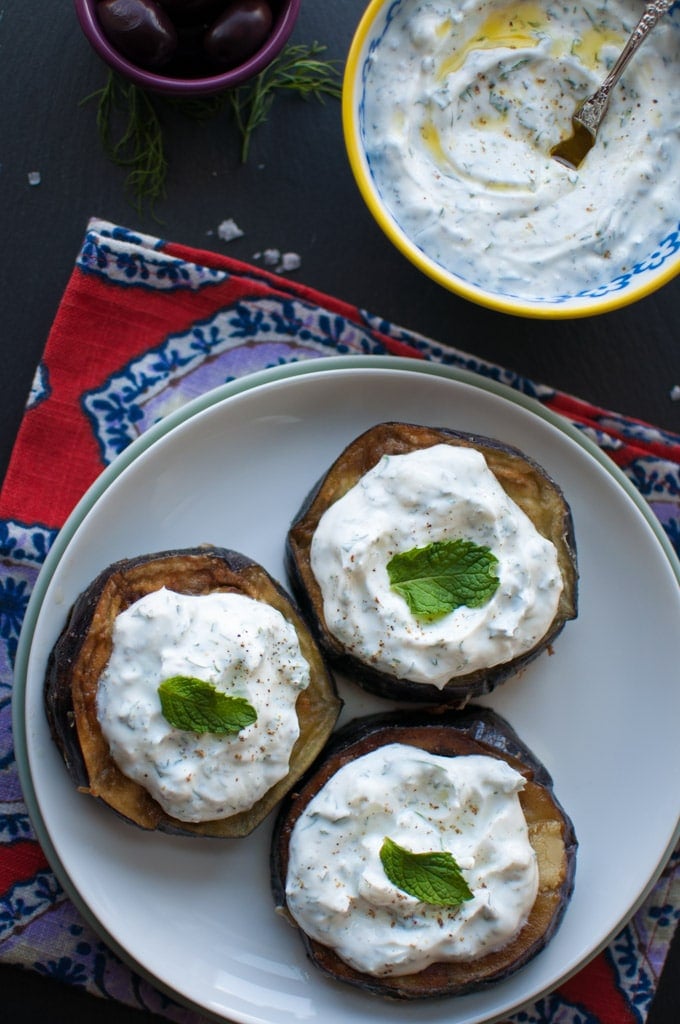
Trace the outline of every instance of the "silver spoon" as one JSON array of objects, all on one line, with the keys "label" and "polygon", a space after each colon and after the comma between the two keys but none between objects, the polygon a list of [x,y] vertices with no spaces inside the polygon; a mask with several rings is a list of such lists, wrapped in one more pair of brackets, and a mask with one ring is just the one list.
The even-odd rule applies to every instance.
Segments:
[{"label": "silver spoon", "polygon": [[646,4],[644,11],[612,69],[596,92],[579,104],[572,118],[572,135],[561,141],[551,149],[551,156],[570,168],[577,168],[595,143],[598,130],[608,109],[611,91],[618,81],[630,60],[651,30],[665,13],[672,7],[675,0],[654,0]]}]

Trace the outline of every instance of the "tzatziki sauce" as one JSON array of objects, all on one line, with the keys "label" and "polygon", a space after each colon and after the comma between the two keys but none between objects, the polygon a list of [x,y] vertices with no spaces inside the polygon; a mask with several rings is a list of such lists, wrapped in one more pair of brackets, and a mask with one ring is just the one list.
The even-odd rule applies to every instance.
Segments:
[{"label": "tzatziki sauce", "polygon": [[[538,868],[518,794],[524,786],[524,777],[503,760],[486,755],[440,756],[406,744],[392,743],[366,754],[340,768],[310,801],[296,822],[290,838],[286,891],[287,909],[306,934],[335,951],[340,958],[359,971],[379,976],[417,973],[433,962],[468,961],[506,946],[526,923],[538,892]],[[473,898],[451,907],[425,903],[391,883],[380,860],[380,849],[386,837],[413,853],[449,852],[456,860]]]},{"label": "tzatziki sauce", "polygon": [[680,217],[680,107],[677,102],[677,81],[680,68],[680,18],[669,13],[656,25],[615,88],[595,145],[576,171],[551,158],[551,148],[572,133],[571,119],[578,103],[601,85],[643,9],[631,0],[568,3],[557,0],[522,0],[510,4],[497,0],[395,0],[380,34],[372,41],[364,70],[361,128],[373,182],[397,224],[428,258],[472,284],[517,297],[555,299],[595,289],[635,270],[636,265],[659,257],[659,242],[677,228]]},{"label": "tzatziki sauce", "polygon": [[[298,694],[310,684],[310,667],[301,652],[295,629],[276,608],[236,592],[217,592],[204,595],[183,595],[164,588],[140,598],[115,618],[111,656],[99,680],[96,701],[97,716],[112,757],[123,773],[144,787],[168,814],[182,821],[197,822],[222,819],[248,809],[288,772],[290,755],[300,731],[295,706]],[[176,676],[190,676],[211,684],[219,691],[246,698],[257,712],[257,720],[236,734],[195,733],[173,727],[162,714],[158,688],[161,682]]]},{"label": "tzatziki sauce", "polygon": [[[555,618],[563,583],[554,544],[538,532],[529,518],[503,489],[480,451],[468,447],[440,444],[400,455],[386,455],[322,515],[311,541],[311,567],[322,593],[324,618],[329,631],[359,660],[394,677],[443,688],[450,679],[507,662],[535,647]],[[393,555],[439,541],[460,538],[488,548],[498,561],[496,571],[500,582],[491,599],[475,609],[464,605],[431,622],[414,617],[404,598],[391,587],[387,566]]]}]

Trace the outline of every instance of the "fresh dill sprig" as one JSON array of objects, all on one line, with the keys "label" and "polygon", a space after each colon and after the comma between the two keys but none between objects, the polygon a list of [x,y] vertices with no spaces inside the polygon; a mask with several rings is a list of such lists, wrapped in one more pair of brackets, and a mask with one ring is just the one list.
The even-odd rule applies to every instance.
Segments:
[{"label": "fresh dill sprig", "polygon": [[166,182],[168,166],[163,139],[163,129],[158,111],[152,99],[145,91],[109,72],[105,85],[82,102],[97,100],[96,124],[104,150],[116,165],[128,169],[125,188],[134,195],[138,212],[147,201],[152,206],[166,195]]},{"label": "fresh dill sprig", "polygon": [[241,136],[241,162],[247,162],[252,135],[256,128],[266,121],[275,96],[280,92],[292,92],[304,99],[313,98],[322,103],[327,95],[338,99],[341,94],[340,76],[337,62],[319,59],[326,47],[314,42],[311,46],[293,45],[286,48],[283,53],[251,81],[230,91],[229,97],[236,124]]},{"label": "fresh dill sprig", "polygon": [[269,65],[252,80],[215,96],[194,100],[178,100],[152,95],[110,72],[104,86],[84,99],[82,103],[97,100],[96,124],[104,150],[114,163],[128,170],[125,187],[133,195],[138,211],[147,203],[153,208],[158,201],[166,196],[168,166],[161,113],[164,105],[194,120],[207,121],[228,109],[240,138],[241,161],[247,162],[253,133],[268,118],[275,95],[284,92],[293,93],[304,99],[315,98],[322,103],[327,95],[338,99],[341,94],[341,80],[338,62],[321,58],[327,48],[315,42],[310,45],[290,45]]}]

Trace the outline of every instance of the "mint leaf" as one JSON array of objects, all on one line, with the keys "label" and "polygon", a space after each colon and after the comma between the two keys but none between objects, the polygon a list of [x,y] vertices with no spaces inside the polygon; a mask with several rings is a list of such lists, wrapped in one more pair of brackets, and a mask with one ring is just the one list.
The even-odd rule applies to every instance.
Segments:
[{"label": "mint leaf", "polygon": [[256,721],[258,713],[245,698],[225,694],[217,690],[212,684],[191,676],[174,676],[163,681],[158,688],[162,712],[167,721],[176,728],[197,733],[235,734]]},{"label": "mint leaf", "polygon": [[495,569],[499,561],[488,548],[463,539],[438,541],[394,555],[386,565],[392,588],[404,598],[414,616],[427,620],[440,618],[461,606],[473,608],[482,606],[493,596],[499,584]]},{"label": "mint leaf", "polygon": [[456,906],[473,898],[473,894],[466,882],[454,857],[447,851],[420,853],[414,853],[401,846],[386,836],[380,850],[380,858],[387,877],[396,887],[425,903],[442,906]]}]

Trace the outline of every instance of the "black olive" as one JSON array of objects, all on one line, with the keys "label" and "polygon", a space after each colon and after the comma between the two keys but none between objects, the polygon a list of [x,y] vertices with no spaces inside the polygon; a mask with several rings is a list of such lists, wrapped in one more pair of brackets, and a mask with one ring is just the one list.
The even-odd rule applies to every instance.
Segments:
[{"label": "black olive", "polygon": [[229,68],[241,64],[257,51],[270,33],[273,19],[271,7],[263,0],[233,0],[212,25],[206,34],[204,41],[204,48],[209,57],[222,68]]},{"label": "black olive", "polygon": [[145,68],[152,69],[160,67],[168,61],[174,52],[177,44],[177,34],[174,25],[164,10],[153,0],[101,0],[97,8],[98,19],[109,42],[126,57],[133,62]]}]

